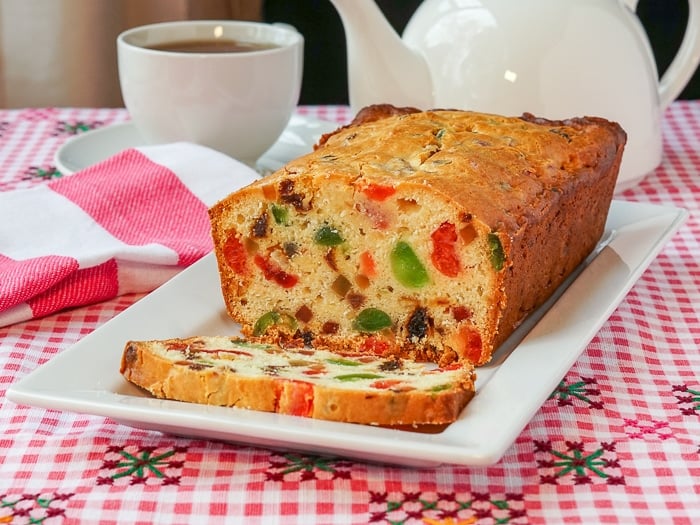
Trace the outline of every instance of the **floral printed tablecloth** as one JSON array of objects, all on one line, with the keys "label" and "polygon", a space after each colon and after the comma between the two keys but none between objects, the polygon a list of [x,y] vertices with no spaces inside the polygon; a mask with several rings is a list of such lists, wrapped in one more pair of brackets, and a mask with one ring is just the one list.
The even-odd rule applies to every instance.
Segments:
[{"label": "floral printed tablecloth", "polygon": [[[675,102],[664,116],[664,163],[636,187],[619,195],[619,199],[673,205],[690,210],[690,217],[647,270],[498,464],[482,468],[446,466],[414,469],[187,438],[127,427],[105,418],[17,405],[4,397],[9,386],[81,339],[143,296],[129,295],[0,329],[0,523],[25,524],[129,523],[394,524],[659,523],[700,524],[700,101]],[[54,152],[71,136],[128,119],[124,109],[44,109],[0,110],[0,192],[34,187],[64,175],[55,167]],[[351,116],[346,106],[299,107],[301,115],[345,123]]]}]

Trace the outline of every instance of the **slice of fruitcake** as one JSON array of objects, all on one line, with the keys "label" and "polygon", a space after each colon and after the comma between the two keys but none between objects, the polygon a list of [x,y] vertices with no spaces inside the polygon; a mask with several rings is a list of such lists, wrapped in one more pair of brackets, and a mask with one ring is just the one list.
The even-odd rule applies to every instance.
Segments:
[{"label": "slice of fruitcake", "polygon": [[456,364],[442,369],[394,357],[382,358],[367,356],[350,357],[328,351],[305,348],[281,348],[273,345],[251,343],[236,337],[211,336],[155,341],[131,341],[126,344],[121,361],[121,372],[127,380],[147,390],[156,397],[212,405],[227,406],[345,422],[387,426],[404,425],[441,425],[454,422],[474,393],[473,371]]},{"label": "slice of fruitcake", "polygon": [[273,343],[302,342],[306,345],[368,355],[395,355],[445,364],[456,360],[483,365],[530,311],[540,306],[593,249],[602,235],[614,189],[626,135],[617,124],[591,117],[554,122],[527,115],[516,118],[462,111],[415,111],[375,105],[360,113],[354,123],[322,138],[316,151],[293,161],[276,172],[228,196],[209,210],[225,305],[246,336]]}]

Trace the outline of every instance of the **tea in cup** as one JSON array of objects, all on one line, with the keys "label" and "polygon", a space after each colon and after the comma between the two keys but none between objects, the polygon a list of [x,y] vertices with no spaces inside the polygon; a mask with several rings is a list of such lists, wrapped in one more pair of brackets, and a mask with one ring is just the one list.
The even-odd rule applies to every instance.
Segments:
[{"label": "tea in cup", "polygon": [[286,127],[299,100],[303,66],[303,37],[291,26],[256,22],[216,20],[212,21],[194,20],[153,24],[129,29],[117,37],[119,77],[124,102],[134,124],[147,143],[154,144],[184,141],[205,145],[251,165],[277,140]]}]

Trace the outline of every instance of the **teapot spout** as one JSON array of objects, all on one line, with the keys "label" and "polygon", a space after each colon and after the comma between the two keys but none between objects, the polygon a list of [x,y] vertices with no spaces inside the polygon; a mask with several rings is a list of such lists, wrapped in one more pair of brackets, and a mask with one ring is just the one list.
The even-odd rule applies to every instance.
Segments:
[{"label": "teapot spout", "polygon": [[356,111],[365,106],[373,104],[388,103],[398,106],[412,106],[421,109],[431,109],[433,104],[433,90],[430,70],[423,56],[406,45],[386,19],[374,0],[330,0],[340,15],[345,32],[347,45],[348,79],[349,96],[352,109]]}]

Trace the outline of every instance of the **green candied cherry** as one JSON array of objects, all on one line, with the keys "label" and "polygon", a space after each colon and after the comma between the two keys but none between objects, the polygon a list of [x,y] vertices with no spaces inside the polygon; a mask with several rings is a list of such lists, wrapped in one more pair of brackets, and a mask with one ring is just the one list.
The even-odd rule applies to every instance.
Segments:
[{"label": "green candied cherry", "polygon": [[271,211],[276,224],[279,224],[285,226],[289,226],[289,212],[287,208],[276,204],[271,204]]},{"label": "green candied cherry", "polygon": [[383,377],[383,376],[377,374],[369,373],[355,373],[353,374],[346,374],[335,376],[334,379],[345,382],[354,381],[359,381],[365,379],[379,379]]},{"label": "green candied cherry", "polygon": [[496,271],[500,271],[503,267],[505,262],[505,254],[499,236],[495,233],[489,233],[488,238],[488,243],[491,250],[491,255],[490,259],[493,267]]},{"label": "green candied cherry", "polygon": [[356,330],[363,332],[375,332],[391,326],[392,322],[390,316],[382,310],[375,308],[367,308],[362,310],[355,319],[353,326]]},{"label": "green candied cherry", "polygon": [[344,240],[338,229],[332,226],[325,224],[317,230],[314,236],[315,243],[324,246],[337,246],[343,243]]},{"label": "green candied cherry", "polygon": [[390,258],[391,268],[395,278],[404,286],[412,288],[419,288],[425,286],[429,281],[429,277],[426,268],[420,260],[411,246],[406,241],[399,241],[390,254]]},{"label": "green candied cherry", "polygon": [[332,359],[327,359],[326,362],[330,364],[334,364],[342,366],[360,366],[361,364],[360,362],[352,360],[340,358],[330,358]]},{"label": "green candied cherry", "polygon": [[256,322],[253,328],[253,336],[260,336],[266,333],[269,328],[274,325],[282,325],[292,330],[297,329],[297,321],[291,315],[274,311],[269,311],[261,316]]}]

